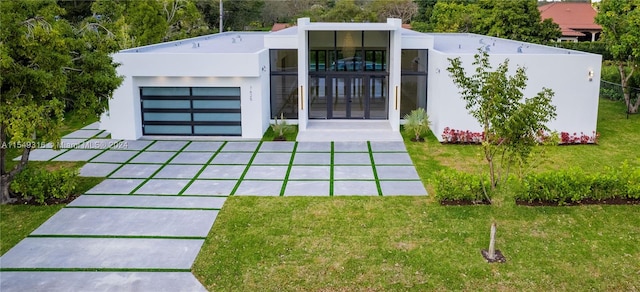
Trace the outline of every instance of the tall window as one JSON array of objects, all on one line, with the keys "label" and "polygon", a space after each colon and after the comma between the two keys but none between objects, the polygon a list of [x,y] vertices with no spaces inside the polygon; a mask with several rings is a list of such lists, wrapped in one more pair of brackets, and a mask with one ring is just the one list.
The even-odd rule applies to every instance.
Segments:
[{"label": "tall window", "polygon": [[408,50],[408,49],[401,52],[401,106],[400,113],[402,118],[413,110],[418,108],[422,108],[426,109],[427,95],[427,79],[428,57],[428,50]]},{"label": "tall window", "polygon": [[298,119],[298,59],[297,50],[270,50],[271,84],[271,118],[278,117],[282,115],[286,118],[294,119]]}]

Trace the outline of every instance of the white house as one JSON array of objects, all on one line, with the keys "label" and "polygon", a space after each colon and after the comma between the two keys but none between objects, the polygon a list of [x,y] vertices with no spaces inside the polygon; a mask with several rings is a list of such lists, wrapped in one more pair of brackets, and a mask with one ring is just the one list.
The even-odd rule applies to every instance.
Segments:
[{"label": "white house", "polygon": [[402,29],[400,19],[388,19],[386,23],[315,23],[302,17],[295,26],[276,32],[228,32],[124,50],[114,55],[114,60],[121,64],[117,72],[125,78],[109,103],[109,112],[101,118],[101,127],[111,132],[113,139],[129,139],[162,135],[183,136],[235,136],[252,139],[260,139],[274,117],[282,115],[298,125],[301,133],[308,131],[313,123],[322,120],[340,120],[345,122],[374,120],[395,132],[399,131],[402,116],[418,107],[425,107],[432,122],[432,130],[439,139],[445,127],[480,132],[479,124],[469,115],[447,70],[450,58],[460,57],[464,65],[470,67],[478,48],[488,51],[492,63],[496,65],[508,58],[514,72],[517,65],[526,67],[529,80],[525,96],[532,97],[544,87],[550,88],[556,93],[553,102],[557,108],[557,119],[548,124],[551,130],[590,133],[596,129],[601,60],[598,55],[473,34],[428,34]]}]

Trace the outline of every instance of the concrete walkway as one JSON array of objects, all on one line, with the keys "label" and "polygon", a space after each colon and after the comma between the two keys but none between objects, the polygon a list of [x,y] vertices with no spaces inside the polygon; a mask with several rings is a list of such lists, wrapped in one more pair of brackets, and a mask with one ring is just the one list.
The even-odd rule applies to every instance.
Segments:
[{"label": "concrete walkway", "polygon": [[402,142],[307,142],[185,141],[124,141],[101,139],[106,134],[92,125],[64,137],[63,150],[39,149],[33,152],[32,159],[50,161],[90,161],[81,170],[81,175],[108,178],[69,204],[0,258],[0,291],[205,291],[203,287],[189,271],[227,196],[235,195],[303,196],[380,195],[427,195]]}]

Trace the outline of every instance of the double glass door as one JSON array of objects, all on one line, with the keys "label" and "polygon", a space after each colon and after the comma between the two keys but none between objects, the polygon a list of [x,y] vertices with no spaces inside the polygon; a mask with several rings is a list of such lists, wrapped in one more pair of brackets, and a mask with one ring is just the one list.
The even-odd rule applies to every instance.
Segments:
[{"label": "double glass door", "polygon": [[310,84],[309,117],[317,119],[387,119],[387,114],[388,101],[387,94],[387,76],[365,76],[341,75],[339,76],[310,76]]}]

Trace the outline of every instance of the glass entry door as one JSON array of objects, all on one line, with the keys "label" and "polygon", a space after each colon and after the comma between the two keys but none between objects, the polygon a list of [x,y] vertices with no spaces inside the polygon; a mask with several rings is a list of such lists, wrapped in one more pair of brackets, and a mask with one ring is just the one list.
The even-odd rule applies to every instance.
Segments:
[{"label": "glass entry door", "polygon": [[331,78],[333,90],[333,100],[331,104],[330,114],[330,118],[342,119],[365,119],[366,103],[365,98],[366,96],[364,82],[365,77],[357,77],[347,76],[345,77],[335,77]]}]

